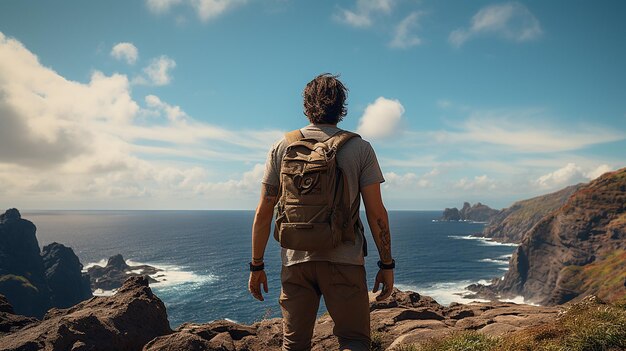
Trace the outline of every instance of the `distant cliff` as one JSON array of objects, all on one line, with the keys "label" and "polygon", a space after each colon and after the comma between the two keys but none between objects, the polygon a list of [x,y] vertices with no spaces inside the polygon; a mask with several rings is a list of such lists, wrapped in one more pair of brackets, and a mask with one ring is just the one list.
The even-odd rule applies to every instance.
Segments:
[{"label": "distant cliff", "polygon": [[0,291],[13,306],[16,313],[41,318],[50,307],[68,307],[92,296],[85,279],[81,273],[82,266],[72,250],[60,244],[54,243],[45,247],[41,254],[36,236],[36,226],[31,222],[21,218],[20,212],[16,209],[9,209],[4,214],[0,214]]},{"label": "distant cliff", "polygon": [[445,221],[457,221],[461,220],[482,222],[486,222],[490,221],[493,217],[499,213],[499,211],[491,208],[490,207],[479,202],[471,206],[469,202],[465,202],[461,210],[454,208],[446,208],[441,219]]},{"label": "distant cliff", "polygon": [[567,187],[556,192],[516,202],[511,206],[498,212],[495,216],[493,216],[483,231],[481,236],[488,237],[500,242],[518,243],[521,242],[524,235],[528,231],[545,216],[563,206],[568,199],[582,184]]},{"label": "distant cliff", "polygon": [[512,296],[521,295],[531,302],[553,305],[560,304],[590,294],[594,294],[605,300],[611,301],[626,296],[626,167],[617,171],[608,173],[585,185],[578,186],[561,208],[546,215],[524,235],[521,243],[510,260],[509,269],[503,279],[497,282],[494,287],[499,293]]}]

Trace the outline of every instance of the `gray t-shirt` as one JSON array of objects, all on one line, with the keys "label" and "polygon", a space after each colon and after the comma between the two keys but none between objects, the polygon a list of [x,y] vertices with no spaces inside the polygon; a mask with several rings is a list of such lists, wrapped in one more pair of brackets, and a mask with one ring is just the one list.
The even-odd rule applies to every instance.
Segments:
[{"label": "gray t-shirt", "polygon": [[[337,154],[337,161],[347,179],[351,203],[356,203],[360,205],[360,189],[368,185],[385,182],[373,148],[368,142],[360,138],[352,138],[341,147]],[[286,266],[309,261],[328,261],[336,263],[360,265],[364,265],[363,247],[364,233],[357,233],[355,243],[343,243],[334,249],[323,251],[303,251],[281,248],[282,264]],[[280,176],[281,162],[286,150],[287,144],[284,138],[274,144],[268,154],[264,176],[262,182],[269,185],[280,187]],[[332,125],[316,125],[312,124],[300,129],[305,138],[313,138],[319,141],[326,140],[342,129]]]}]

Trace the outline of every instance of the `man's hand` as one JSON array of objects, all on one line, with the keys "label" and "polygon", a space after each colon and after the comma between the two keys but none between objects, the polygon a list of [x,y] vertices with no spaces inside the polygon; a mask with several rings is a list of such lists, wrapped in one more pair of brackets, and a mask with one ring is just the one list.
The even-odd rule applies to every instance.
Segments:
[{"label": "man's hand", "polygon": [[386,299],[390,296],[393,289],[394,283],[394,271],[391,269],[380,269],[376,276],[374,287],[372,292],[375,293],[377,292],[380,284],[382,283],[382,289],[380,294],[376,298],[377,301],[381,301]]},{"label": "man's hand", "polygon": [[268,293],[268,289],[267,280],[266,274],[264,270],[258,271],[250,272],[249,283],[249,290],[253,297],[260,301],[264,301],[261,291],[261,285],[263,285],[265,293]]}]

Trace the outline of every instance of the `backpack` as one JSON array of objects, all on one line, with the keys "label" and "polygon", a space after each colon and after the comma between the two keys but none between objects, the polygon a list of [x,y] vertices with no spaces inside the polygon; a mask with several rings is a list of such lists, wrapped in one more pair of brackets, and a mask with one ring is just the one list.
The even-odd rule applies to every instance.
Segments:
[{"label": "backpack", "polygon": [[309,251],[326,250],[336,247],[342,242],[355,242],[355,232],[362,227],[358,214],[358,200],[356,206],[351,205],[347,181],[337,163],[336,155],[340,147],[353,137],[361,137],[357,134],[342,130],[324,141],[304,138],[299,129],[285,134],[287,145],[284,157],[281,162],[279,199],[276,207],[277,211],[274,232],[274,237],[284,248]]}]

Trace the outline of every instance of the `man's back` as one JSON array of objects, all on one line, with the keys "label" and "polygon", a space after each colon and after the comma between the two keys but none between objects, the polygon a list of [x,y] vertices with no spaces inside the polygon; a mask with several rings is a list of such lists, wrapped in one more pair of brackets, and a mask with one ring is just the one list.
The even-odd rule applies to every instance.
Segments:
[{"label": "man's back", "polygon": [[[337,162],[347,181],[351,204],[360,207],[360,188],[375,183],[380,183],[384,180],[373,149],[368,142],[360,138],[355,137],[346,142],[337,152]],[[281,254],[283,265],[290,265],[310,261],[325,261],[348,264],[363,265],[364,261],[363,249],[364,239],[363,232],[356,234],[356,240],[355,244],[345,243],[331,250],[325,251],[300,251],[283,249]],[[274,144],[269,153],[263,183],[278,187],[280,187],[280,177],[281,161],[288,146],[285,137]],[[326,140],[343,129],[333,125],[319,125],[310,124],[300,130],[305,138],[311,138],[320,141]]]}]

